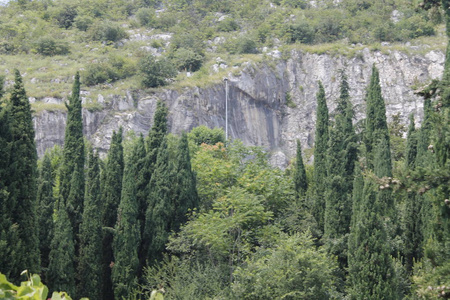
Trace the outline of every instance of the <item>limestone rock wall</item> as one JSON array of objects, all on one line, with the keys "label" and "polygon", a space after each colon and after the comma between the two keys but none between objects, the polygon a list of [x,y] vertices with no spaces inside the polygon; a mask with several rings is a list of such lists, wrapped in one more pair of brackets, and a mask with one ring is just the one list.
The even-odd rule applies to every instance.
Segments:
[{"label": "limestone rock wall", "polygon": [[[255,64],[249,63],[238,76],[228,75],[229,99],[228,105],[229,137],[242,139],[245,144],[262,146],[272,152],[274,163],[282,167],[295,153],[295,140],[300,139],[304,147],[312,147],[314,143],[314,133],[316,102],[316,94],[318,90],[318,80],[322,81],[325,88],[329,110],[332,115],[336,106],[335,101],[339,94],[340,71],[345,69],[351,89],[350,93],[355,113],[355,123],[364,118],[365,105],[364,101],[365,91],[369,81],[372,65],[376,65],[380,71],[380,77],[383,94],[386,104],[388,119],[394,114],[400,113],[405,123],[409,114],[414,112],[418,125],[422,118],[423,100],[414,95],[413,88],[441,76],[445,57],[443,52],[431,51],[423,55],[409,55],[395,50],[389,53],[373,52],[365,49],[353,58],[342,56],[321,55],[293,51],[287,60],[268,57],[265,62]],[[137,90],[128,92],[126,96],[104,95],[98,100],[104,108],[90,112],[84,108],[83,113],[86,136],[101,153],[107,153],[113,130],[123,126],[125,131],[132,130],[138,133],[146,134],[153,123],[153,116],[158,98],[165,101],[169,108],[169,127],[171,132],[178,133],[189,130],[198,125],[206,125],[210,127],[225,127],[225,82],[206,88],[186,88],[180,91],[167,89],[149,94]],[[46,148],[63,143],[65,123],[65,112],[51,111],[43,111],[34,117],[38,155],[42,156]],[[285,99],[288,92],[294,104],[288,106]]]}]

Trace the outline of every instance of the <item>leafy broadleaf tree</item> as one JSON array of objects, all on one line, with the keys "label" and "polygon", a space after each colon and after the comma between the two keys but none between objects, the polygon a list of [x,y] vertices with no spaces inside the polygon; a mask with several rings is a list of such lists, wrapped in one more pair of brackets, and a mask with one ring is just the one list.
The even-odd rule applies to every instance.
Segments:
[{"label": "leafy broadleaf tree", "polygon": [[314,201],[312,209],[312,213],[318,223],[319,229],[323,232],[324,227],[325,207],[325,194],[327,175],[327,151],[329,134],[328,130],[329,122],[329,118],[324,89],[322,84],[319,80],[319,90],[317,94],[317,113],[315,135],[314,164],[314,171],[313,175],[314,181]]},{"label": "leafy broadleaf tree", "polygon": [[331,258],[323,249],[316,250],[312,238],[305,234],[295,234],[290,236],[281,233],[274,246],[269,248],[262,248],[258,250],[247,260],[245,265],[236,269],[234,273],[235,281],[232,285],[234,293],[240,299],[318,299],[330,299],[335,289],[333,272],[335,271],[337,266],[335,260]]},{"label": "leafy broadleaf tree", "polygon": [[139,265],[138,250],[140,242],[140,228],[137,221],[138,217],[138,204],[136,194],[136,182],[137,166],[136,162],[138,151],[138,145],[137,143],[130,158],[125,166],[121,199],[118,209],[117,221],[114,232],[113,247],[115,260],[112,269],[112,278],[114,289],[114,295],[115,299],[120,299],[127,298],[135,287],[137,283],[137,278]]},{"label": "leafy broadleaf tree", "polygon": [[78,296],[87,297],[90,299],[102,299],[102,285],[103,281],[102,258],[102,215],[101,213],[103,208],[100,190],[100,172],[98,155],[94,154],[92,147],[88,151],[88,156],[86,178],[86,185],[84,209],[82,217],[82,222],[80,226],[80,250],[78,268],[77,270],[79,283],[78,286]]}]

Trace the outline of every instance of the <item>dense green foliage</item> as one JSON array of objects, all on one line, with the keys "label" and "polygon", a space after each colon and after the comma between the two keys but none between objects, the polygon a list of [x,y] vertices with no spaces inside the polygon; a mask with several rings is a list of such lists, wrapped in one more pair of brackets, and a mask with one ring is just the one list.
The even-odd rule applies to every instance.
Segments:
[{"label": "dense green foliage", "polygon": [[[91,147],[85,156],[79,74],[75,76],[72,93],[69,98],[65,142],[62,152],[56,148],[43,157],[38,175],[31,109],[20,74],[16,70],[14,84],[0,91],[0,270],[17,283],[22,269],[41,273],[52,291],[64,290],[77,298],[85,296],[95,299],[165,298],[172,299],[434,299],[450,295],[450,220],[449,184],[450,128],[450,55],[447,55],[443,79],[433,81],[419,93],[424,96],[424,119],[419,130],[411,117],[406,143],[398,114],[388,127],[378,68],[373,64],[371,79],[366,91],[366,118],[361,132],[355,133],[349,83],[342,72],[340,93],[335,110],[329,113],[322,84],[318,83],[314,165],[304,165],[301,144],[297,142],[296,161],[284,171],[270,166],[267,153],[259,147],[245,146],[240,140],[226,141],[222,130],[201,126],[179,136],[168,134],[168,107],[158,99],[148,136],[124,135],[121,128],[113,133],[110,151],[103,162]],[[69,31],[80,41],[101,45],[109,58],[93,62],[83,75],[86,84],[108,83],[131,76],[139,70],[145,87],[167,85],[176,74],[173,70],[196,72],[210,59],[208,52],[255,53],[279,43],[320,43],[346,39],[351,42],[394,41],[432,34],[443,13],[446,23],[450,22],[449,0],[426,0],[421,6],[429,10],[415,10],[411,2],[364,0],[321,1],[314,6],[308,1],[251,1],[238,4],[234,1],[177,0],[157,1],[80,1],[76,3],[61,0],[52,2],[36,1],[12,1],[0,11],[8,16],[0,24],[0,52],[37,52],[36,56],[72,55],[77,46],[67,41]],[[45,299],[48,291],[34,274],[18,288],[0,273],[0,296],[12,299],[25,293],[34,299]],[[155,39],[151,44],[164,54],[157,59],[143,50],[133,51],[124,39],[142,30],[139,25],[160,33],[173,32],[170,43]],[[110,54],[114,49],[131,51],[127,58]],[[208,49],[216,37],[223,38],[223,43]],[[52,298],[60,299],[64,294],[54,293]],[[12,14],[20,8],[21,15]]]}]

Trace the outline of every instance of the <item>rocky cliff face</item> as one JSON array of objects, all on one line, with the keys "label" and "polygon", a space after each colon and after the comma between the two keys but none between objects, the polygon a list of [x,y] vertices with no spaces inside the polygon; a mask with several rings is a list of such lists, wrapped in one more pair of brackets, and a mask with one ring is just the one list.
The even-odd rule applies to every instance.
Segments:
[{"label": "rocky cliff face", "polygon": [[[364,118],[364,98],[373,63],[379,68],[381,84],[389,118],[399,112],[405,122],[410,113],[414,113],[419,124],[422,118],[423,101],[413,93],[413,88],[441,76],[445,55],[438,51],[431,51],[423,55],[409,55],[394,50],[389,53],[373,52],[366,49],[354,57],[322,55],[293,51],[287,61],[277,57],[279,53],[271,53],[264,62],[256,64],[249,63],[238,76],[230,71],[228,84],[229,90],[228,105],[229,137],[242,139],[246,144],[262,146],[271,151],[273,163],[283,167],[295,152],[295,140],[300,139],[304,147],[312,147],[314,143],[314,133],[317,81],[321,80],[325,88],[329,110],[332,114],[336,106],[335,101],[339,94],[340,70],[345,70],[351,89],[350,93],[355,112],[355,123]],[[149,94],[139,91],[129,91],[126,96],[108,95],[99,96],[98,102],[102,105],[102,109],[94,111],[83,110],[85,134],[99,151],[105,153],[108,149],[113,130],[123,126],[125,131],[132,130],[146,134],[153,123],[153,116],[158,98],[165,101],[169,108],[169,127],[171,132],[176,133],[189,130],[197,125],[206,125],[210,127],[225,127],[225,82],[206,88],[186,88],[180,91],[167,89]],[[47,149],[55,144],[63,145],[65,122],[65,112],[53,111],[43,111],[35,116],[36,139],[39,156]],[[292,102],[287,105],[286,97],[289,93]]]}]

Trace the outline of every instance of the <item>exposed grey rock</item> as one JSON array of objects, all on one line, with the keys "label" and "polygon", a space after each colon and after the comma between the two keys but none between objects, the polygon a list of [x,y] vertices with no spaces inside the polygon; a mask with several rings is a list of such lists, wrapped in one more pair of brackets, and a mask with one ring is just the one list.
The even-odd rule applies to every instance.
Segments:
[{"label": "exposed grey rock", "polygon": [[[285,167],[287,160],[295,155],[296,139],[300,139],[302,145],[306,148],[312,147],[314,142],[316,95],[318,88],[318,80],[322,80],[326,93],[327,101],[331,115],[335,111],[340,82],[340,70],[345,70],[349,81],[351,98],[355,113],[355,124],[365,117],[365,106],[364,99],[373,63],[379,68],[383,96],[386,102],[388,120],[393,114],[400,113],[405,124],[410,113],[414,113],[418,124],[422,121],[423,100],[414,94],[412,87],[427,83],[432,79],[440,77],[443,71],[444,53],[437,51],[431,51],[424,55],[410,56],[404,53],[395,51],[385,54],[364,49],[354,57],[323,55],[293,51],[290,58],[286,60],[270,58],[266,61],[256,65],[252,63],[243,63],[244,68],[239,76],[235,71],[229,73],[229,100],[228,105],[229,127],[229,137],[242,139],[245,144],[261,146],[275,153],[272,162],[281,167]],[[153,116],[158,98],[163,100],[169,108],[169,125],[170,131],[177,134],[200,125],[212,127],[225,127],[225,86],[223,82],[206,88],[165,89],[147,94],[139,90],[128,91],[127,96],[109,95],[99,95],[97,101],[105,107],[100,111],[83,110],[83,115],[86,135],[100,152],[105,153],[108,149],[113,130],[118,130],[119,126],[123,126],[125,132],[131,130],[140,133],[146,134],[153,123]],[[44,111],[35,116],[36,138],[39,156],[43,154],[45,149],[55,144],[62,145],[64,136],[65,112],[48,112]],[[285,102],[285,96],[288,91],[296,107],[290,109]]]}]

